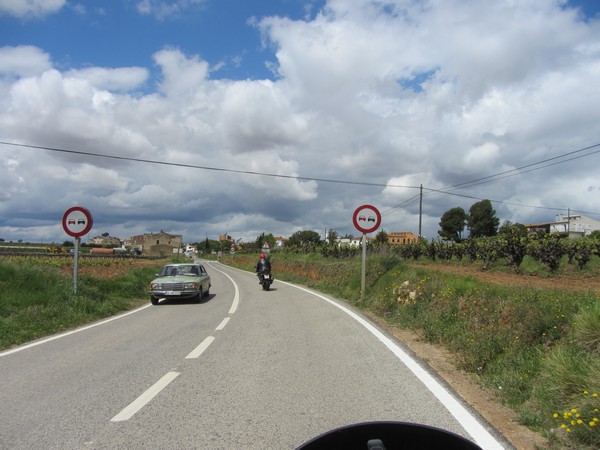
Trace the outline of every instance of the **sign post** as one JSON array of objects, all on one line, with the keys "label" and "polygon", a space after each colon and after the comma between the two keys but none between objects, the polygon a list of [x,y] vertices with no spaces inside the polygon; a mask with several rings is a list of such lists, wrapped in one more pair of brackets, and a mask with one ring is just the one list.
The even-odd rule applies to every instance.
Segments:
[{"label": "sign post", "polygon": [[77,294],[78,272],[78,265],[80,241],[80,237],[88,233],[91,229],[93,225],[93,220],[90,212],[85,208],[76,206],[68,209],[64,214],[62,220],[62,225],[65,232],[69,235],[75,238],[73,272],[74,294]]},{"label": "sign post", "polygon": [[362,205],[356,209],[353,215],[353,223],[356,229],[363,233],[362,238],[362,249],[361,282],[361,288],[360,299],[363,300],[365,291],[366,279],[366,245],[367,239],[366,234],[374,231],[378,229],[381,223],[381,215],[377,208],[371,205]]}]

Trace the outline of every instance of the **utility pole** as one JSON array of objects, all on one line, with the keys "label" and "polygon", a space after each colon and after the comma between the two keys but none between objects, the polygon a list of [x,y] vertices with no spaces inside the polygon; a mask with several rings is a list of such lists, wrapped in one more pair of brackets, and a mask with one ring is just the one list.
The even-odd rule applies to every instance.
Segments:
[{"label": "utility pole", "polygon": [[420,197],[419,216],[419,229],[418,233],[419,237],[419,240],[421,240],[422,234],[422,207],[423,191],[423,187],[421,183],[420,188]]}]

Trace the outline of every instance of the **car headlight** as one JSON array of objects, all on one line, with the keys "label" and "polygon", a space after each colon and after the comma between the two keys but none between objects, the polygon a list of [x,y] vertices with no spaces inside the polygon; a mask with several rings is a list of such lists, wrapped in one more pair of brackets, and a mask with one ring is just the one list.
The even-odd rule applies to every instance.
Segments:
[{"label": "car headlight", "polygon": [[154,290],[160,290],[162,287],[163,286],[159,283],[151,283],[151,289]]},{"label": "car headlight", "polygon": [[189,283],[184,283],[184,289],[198,289],[199,287],[199,283],[197,282],[187,282]]}]

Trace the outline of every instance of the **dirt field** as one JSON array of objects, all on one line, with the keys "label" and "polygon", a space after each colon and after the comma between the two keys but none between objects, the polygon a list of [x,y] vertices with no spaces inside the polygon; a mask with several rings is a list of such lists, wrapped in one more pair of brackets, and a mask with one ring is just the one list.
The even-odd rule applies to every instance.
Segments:
[{"label": "dirt field", "polygon": [[526,287],[539,288],[558,290],[583,291],[591,291],[600,294],[600,276],[594,276],[587,274],[580,274],[575,271],[570,273],[566,276],[543,277],[531,275],[525,275],[507,272],[488,271],[484,271],[476,267],[464,267],[445,264],[412,264],[413,266],[465,276],[471,276],[483,281],[505,285],[518,285]]},{"label": "dirt field", "polygon": [[[125,259],[121,260],[107,261],[107,265],[90,265],[80,264],[78,267],[78,276],[90,276],[103,279],[112,279],[118,277],[125,269],[133,267],[151,267],[155,266],[158,268],[157,273],[164,264],[165,263],[162,261],[139,259]],[[62,267],[62,272],[69,276],[73,275],[73,264],[68,264]]]}]

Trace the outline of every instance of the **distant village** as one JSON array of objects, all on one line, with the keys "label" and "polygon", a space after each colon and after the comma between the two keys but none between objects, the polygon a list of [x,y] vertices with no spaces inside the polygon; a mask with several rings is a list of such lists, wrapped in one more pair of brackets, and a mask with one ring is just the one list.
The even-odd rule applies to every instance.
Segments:
[{"label": "distant village", "polygon": [[[171,254],[184,253],[190,256],[198,252],[199,248],[205,248],[209,251],[220,250],[236,251],[242,247],[246,248],[255,246],[255,243],[242,243],[226,233],[219,236],[218,241],[212,241],[210,247],[205,247],[203,243],[190,243],[184,244],[182,235],[171,234],[161,230],[160,232],[133,236],[125,240],[110,236],[108,233],[93,237],[88,241],[88,245],[112,249],[119,248],[142,255],[151,256],[165,256]],[[600,222],[579,214],[572,214],[568,215],[558,214],[555,221],[525,225],[531,233],[558,233],[570,238],[576,238],[589,235],[595,231],[600,231]],[[402,245],[409,244],[419,241],[419,236],[409,231],[394,231],[386,233],[387,240],[390,245]],[[341,245],[359,246],[362,238],[344,237],[338,237],[334,240]],[[282,248],[286,245],[287,239],[283,237],[275,237],[275,250]]]},{"label": "distant village", "polygon": [[[198,253],[198,247],[204,248],[204,243],[183,243],[183,235],[171,234],[161,230],[160,232],[133,236],[128,239],[122,240],[107,233],[90,238],[88,242],[88,246],[112,249],[126,249],[131,252],[147,256],[163,256],[171,254],[184,253],[188,255]],[[211,245],[210,250],[216,249],[234,251],[238,250],[242,247],[246,248],[255,246],[255,243],[242,243],[228,234],[223,234],[218,237],[217,245]],[[400,232],[387,232],[388,242],[393,245],[400,245],[419,241],[419,237],[411,232],[404,231]],[[336,242],[353,246],[359,246],[362,238],[336,238]],[[283,248],[286,244],[287,238],[281,237],[275,237],[275,250]]]}]

